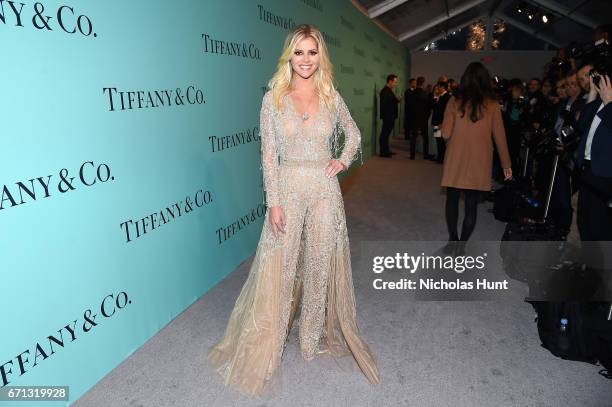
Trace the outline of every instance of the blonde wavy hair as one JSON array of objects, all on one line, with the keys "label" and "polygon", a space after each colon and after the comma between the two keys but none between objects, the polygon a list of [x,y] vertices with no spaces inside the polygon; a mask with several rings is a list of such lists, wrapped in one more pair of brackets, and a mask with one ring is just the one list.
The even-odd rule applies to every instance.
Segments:
[{"label": "blonde wavy hair", "polygon": [[274,104],[277,109],[280,109],[281,101],[283,97],[292,91],[291,82],[293,71],[291,64],[291,59],[298,43],[304,39],[310,37],[316,42],[319,54],[319,65],[317,71],[313,74],[314,78],[316,92],[322,97],[323,102],[329,110],[334,111],[335,107],[334,103],[335,89],[333,82],[333,66],[329,58],[329,54],[327,48],[323,35],[319,29],[313,25],[307,24],[303,24],[298,26],[286,37],[282,53],[278,61],[277,70],[267,85],[272,92]]}]

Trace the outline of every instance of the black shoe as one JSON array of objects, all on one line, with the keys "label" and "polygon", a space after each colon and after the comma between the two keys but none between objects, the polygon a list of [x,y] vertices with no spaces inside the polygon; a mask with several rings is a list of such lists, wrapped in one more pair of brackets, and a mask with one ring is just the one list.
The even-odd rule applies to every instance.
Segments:
[{"label": "black shoe", "polygon": [[458,242],[456,241],[449,241],[442,249],[442,253],[447,254],[451,254],[455,252],[456,246]]},{"label": "black shoe", "polygon": [[393,156],[389,153],[382,153],[381,152],[380,157],[386,158],[390,158]]},{"label": "black shoe", "polygon": [[455,249],[454,255],[457,256],[465,256],[466,252],[465,248],[467,242],[465,241],[458,241],[456,246]]},{"label": "black shoe", "polygon": [[398,153],[394,152],[389,153],[392,155],[396,155]]}]

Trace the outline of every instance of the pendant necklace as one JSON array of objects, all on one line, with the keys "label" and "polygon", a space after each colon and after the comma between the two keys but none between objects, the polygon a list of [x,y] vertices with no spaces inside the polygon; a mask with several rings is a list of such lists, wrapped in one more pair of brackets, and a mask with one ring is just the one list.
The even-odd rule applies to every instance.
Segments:
[{"label": "pendant necklace", "polygon": [[309,102],[305,111],[302,116],[303,121],[305,121],[309,119],[310,117],[308,110],[312,102],[312,98],[313,99],[312,97]]}]

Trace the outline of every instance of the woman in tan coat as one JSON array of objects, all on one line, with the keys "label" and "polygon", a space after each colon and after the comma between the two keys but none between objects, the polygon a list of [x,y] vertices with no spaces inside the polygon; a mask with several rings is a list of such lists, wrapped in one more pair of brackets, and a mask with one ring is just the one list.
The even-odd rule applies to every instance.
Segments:
[{"label": "woman in tan coat", "polygon": [[[449,253],[454,250],[459,254],[464,252],[465,243],[469,238],[475,228],[480,191],[491,191],[493,151],[493,140],[497,146],[506,181],[512,177],[511,165],[500,108],[497,102],[489,73],[480,62],[472,62],[466,69],[461,79],[458,91],[449,101],[445,110],[441,133],[447,144],[441,185],[447,187],[446,218],[449,235],[449,242],[443,251]],[[459,198],[463,191],[465,198],[465,215],[460,238],[457,231]]]}]

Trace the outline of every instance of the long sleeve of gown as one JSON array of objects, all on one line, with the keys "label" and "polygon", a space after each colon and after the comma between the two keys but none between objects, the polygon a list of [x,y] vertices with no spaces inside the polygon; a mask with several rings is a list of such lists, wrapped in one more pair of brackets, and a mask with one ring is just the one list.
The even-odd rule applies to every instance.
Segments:
[{"label": "long sleeve of gown", "polygon": [[338,101],[338,121],[341,129],[343,130],[345,137],[344,147],[340,157],[339,156],[339,161],[343,163],[347,169],[356,158],[361,146],[361,136],[360,131],[352,117],[342,97],[337,93]]},{"label": "long sleeve of gown", "polygon": [[260,115],[261,155],[264,182],[264,186],[266,193],[266,205],[268,208],[280,205],[278,167],[278,155],[274,130],[273,100],[271,92],[267,92],[263,99]]}]

